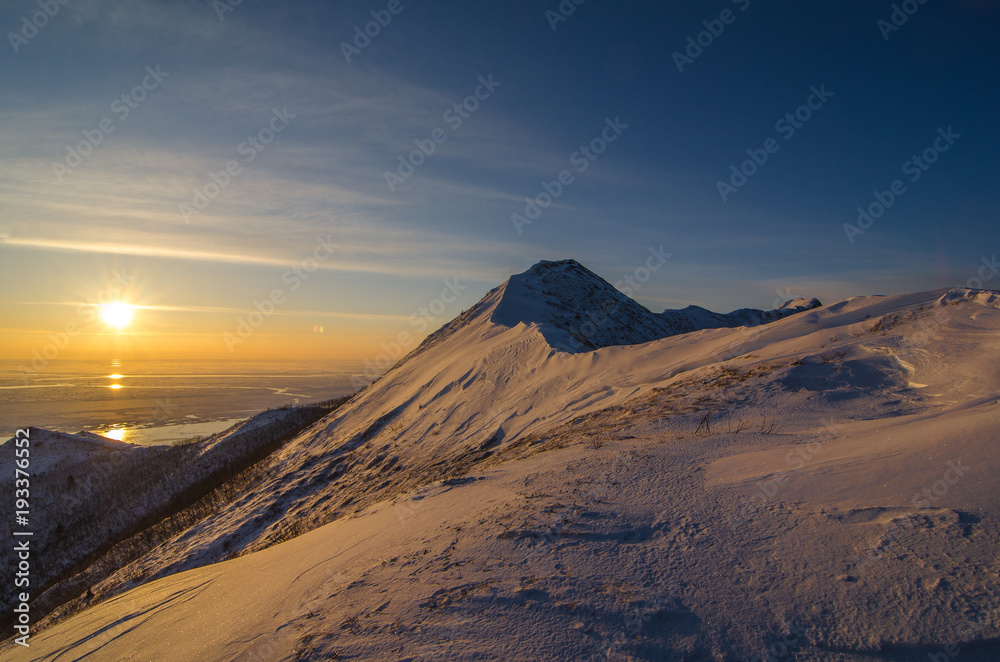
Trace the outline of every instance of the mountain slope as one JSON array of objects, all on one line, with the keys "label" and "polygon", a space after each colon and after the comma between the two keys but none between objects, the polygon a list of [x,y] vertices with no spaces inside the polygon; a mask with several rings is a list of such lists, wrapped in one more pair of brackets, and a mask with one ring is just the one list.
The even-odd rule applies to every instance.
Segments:
[{"label": "mountain slope", "polygon": [[[32,427],[27,430],[32,494],[42,496],[31,501],[31,544],[36,559],[31,568],[32,610],[36,621],[59,606],[86,594],[88,587],[170,535],[157,529],[175,530],[192,516],[186,509],[258,461],[295,433],[330,412],[330,407],[311,406],[269,410],[206,439],[175,446],[136,446],[84,432],[73,436]],[[9,619],[17,592],[12,584],[0,591],[1,623]],[[3,443],[0,467],[6,474],[14,475],[14,442]],[[12,537],[12,522],[5,520],[0,530],[8,539]]]},{"label": "mountain slope", "polygon": [[[173,496],[187,490],[194,479],[187,467],[213,467],[230,452],[215,453],[213,440],[185,449],[164,449],[167,455],[182,453],[182,461],[164,460],[166,467],[141,485],[131,501],[124,475],[138,474],[92,463],[85,484],[87,499],[78,498],[79,489],[64,488],[66,503],[111,505],[70,516],[68,510],[43,519],[51,524],[38,543],[45,546],[57,522],[66,522],[69,533],[58,566],[37,568],[41,587],[60,580],[37,604],[41,615],[70,597],[79,598],[94,581],[93,592],[99,600],[145,581],[264,547],[436,478],[461,475],[470,465],[491,454],[495,446],[565,421],[568,416],[623,399],[637,390],[611,360],[603,363],[607,384],[623,384],[622,389],[595,383],[601,378],[593,357],[584,358],[586,347],[631,345],[668,337],[689,326],[734,326],[726,315],[677,324],[646,309],[573,260],[540,263],[490,292],[482,301],[428,339],[382,379],[347,406],[352,415],[334,417],[290,444],[288,454],[275,454],[264,473],[264,484],[238,498],[230,510],[207,517],[138,558],[108,546],[148,525],[150,514],[162,513]],[[126,562],[122,568],[102,557],[81,572],[84,563],[103,550]],[[161,460],[136,460],[143,471]],[[525,401],[546,402],[546,407],[524,407]],[[400,449],[391,449],[394,439],[407,440]],[[80,576],[65,577],[70,568]]]},{"label": "mountain slope", "polygon": [[[470,466],[495,452],[495,448],[588,412],[623,401],[678,372],[718,360],[721,350],[707,340],[719,336],[691,334],[686,344],[700,348],[694,361],[684,352],[677,361],[647,360],[640,366],[618,360],[617,351],[654,338],[677,335],[661,317],[650,312],[571,259],[559,262],[542,262],[491,291],[478,304],[432,336],[338,412],[317,424],[276,455],[263,485],[239,499],[228,512],[204,520],[98,586],[98,595],[110,594],[135,583],[263,548],[432,480],[462,475]],[[604,310],[605,316],[589,328],[579,321],[594,316],[593,310]],[[584,342],[610,344],[594,353],[580,350]],[[645,346],[638,352],[658,357],[660,348]]]},{"label": "mountain slope", "polygon": [[184,550],[209,558],[216,543],[227,538],[251,548],[326,511],[338,521],[262,552],[159,580],[89,610],[35,637],[33,660],[95,653],[95,659],[410,659],[752,659],[755,655],[804,660],[914,660],[956,645],[965,660],[990,660],[1000,653],[1000,506],[995,500],[1000,386],[1000,295],[983,291],[944,290],[891,297],[857,297],[751,329],[710,329],[636,345],[571,354],[553,350],[537,327],[466,324],[396,367],[386,377],[283,449],[268,480],[219,518],[204,523],[162,550],[167,555]]}]

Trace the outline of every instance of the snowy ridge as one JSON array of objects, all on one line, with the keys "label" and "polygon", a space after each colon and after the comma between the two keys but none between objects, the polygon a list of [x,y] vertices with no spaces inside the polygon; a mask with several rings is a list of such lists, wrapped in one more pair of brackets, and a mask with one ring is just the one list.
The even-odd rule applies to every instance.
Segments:
[{"label": "snowy ridge", "polygon": [[470,324],[487,322],[505,327],[534,326],[554,349],[569,353],[585,352],[605,347],[638,344],[704,329],[760,325],[821,306],[817,299],[789,301],[777,310],[742,309],[726,314],[715,313],[697,306],[690,306],[682,310],[667,310],[657,316],[573,259],[557,261],[541,261],[523,273],[512,276],[503,284],[489,293],[470,310],[427,339],[426,344],[433,344]]},{"label": "snowy ridge", "polygon": [[751,327],[770,323],[788,316],[817,308],[823,304],[817,299],[798,299],[786,302],[777,309],[766,311],[757,309],[743,308],[725,314],[715,313],[704,308],[692,305],[682,309],[666,310],[661,314],[677,333],[687,333],[703,329],[722,328]]},{"label": "snowy ridge", "polygon": [[[499,286],[339,410],[311,426],[272,457],[260,483],[235,498],[225,512],[206,517],[108,580],[109,591],[183,570],[89,609],[37,636],[31,652],[46,660],[58,653],[171,660],[198,659],[751,659],[776,641],[794,642],[796,660],[826,660],[908,659],[961,639],[964,660],[994,659],[1000,637],[1000,600],[989,613],[989,596],[1000,596],[995,550],[1000,537],[1000,507],[995,500],[997,404],[1000,393],[1000,301],[995,291],[943,290],[894,296],[855,297],[751,327],[719,326],[632,344],[565,352],[552,344],[572,342],[578,312],[546,304],[566,282],[585,282],[564,295],[580,306],[614,296],[597,280],[564,261]],[[951,467],[970,467],[953,487],[926,506],[912,501]],[[603,341],[625,338],[626,327],[609,315],[610,332],[586,336]],[[637,324],[655,314],[620,304]],[[971,613],[985,613],[978,630],[961,629]],[[185,631],[183,642],[161,637],[163,631]],[[812,308],[809,300],[787,308]]]}]

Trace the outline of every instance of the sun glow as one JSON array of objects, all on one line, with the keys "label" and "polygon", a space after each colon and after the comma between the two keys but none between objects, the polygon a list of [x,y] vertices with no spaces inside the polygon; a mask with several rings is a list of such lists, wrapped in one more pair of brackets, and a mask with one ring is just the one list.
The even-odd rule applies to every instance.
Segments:
[{"label": "sun glow", "polygon": [[133,306],[123,302],[115,302],[103,305],[100,313],[103,321],[110,326],[120,330],[129,324],[133,316]]},{"label": "sun glow", "polygon": [[121,428],[114,428],[98,433],[102,436],[117,441],[125,441],[126,436],[128,436],[128,430]]}]

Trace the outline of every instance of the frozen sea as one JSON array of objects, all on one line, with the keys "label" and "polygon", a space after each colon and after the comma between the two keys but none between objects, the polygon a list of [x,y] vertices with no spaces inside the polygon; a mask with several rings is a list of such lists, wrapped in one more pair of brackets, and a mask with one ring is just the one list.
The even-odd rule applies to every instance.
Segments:
[{"label": "frozen sea", "polygon": [[139,444],[171,443],[224,430],[234,423],[269,408],[292,404],[308,404],[354,393],[364,369],[362,361],[272,361],[266,362],[128,361],[117,360],[64,362],[52,365],[42,372],[23,371],[21,362],[0,362],[0,441],[10,438],[18,428],[34,426],[66,432],[90,431],[119,440]]}]

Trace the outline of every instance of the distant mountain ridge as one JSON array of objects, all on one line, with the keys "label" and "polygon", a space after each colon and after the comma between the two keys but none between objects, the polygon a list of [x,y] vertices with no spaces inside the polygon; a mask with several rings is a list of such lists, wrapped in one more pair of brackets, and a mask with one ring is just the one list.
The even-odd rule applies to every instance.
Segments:
[{"label": "distant mountain ridge", "polygon": [[674,325],[683,329],[680,333],[686,333],[704,329],[719,328],[751,327],[770,323],[791,315],[821,307],[822,303],[816,298],[805,299],[801,298],[788,301],[778,308],[767,311],[749,308],[742,308],[725,314],[715,313],[699,306],[691,305],[683,309],[669,309],[660,314]]},{"label": "distant mountain ridge", "polygon": [[511,328],[520,324],[537,326],[540,333],[553,348],[568,353],[586,352],[605,347],[639,344],[698,330],[766,324],[823,305],[816,299],[798,299],[787,302],[779,308],[767,311],[745,308],[726,314],[716,313],[697,306],[665,311],[659,314],[652,312],[573,259],[555,261],[540,261],[525,272],[511,276],[507,281],[489,292],[481,301],[427,339],[426,344],[433,344],[477,319],[484,318],[493,324]]}]

